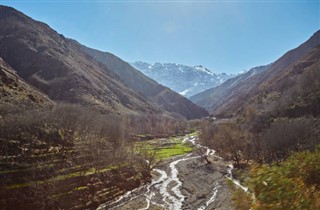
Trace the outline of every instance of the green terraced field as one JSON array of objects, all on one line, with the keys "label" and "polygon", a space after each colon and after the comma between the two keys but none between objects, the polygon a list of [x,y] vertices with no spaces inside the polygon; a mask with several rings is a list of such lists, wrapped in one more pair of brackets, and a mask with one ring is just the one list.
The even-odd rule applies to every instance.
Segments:
[{"label": "green terraced field", "polygon": [[174,138],[166,139],[159,139],[141,142],[136,143],[136,148],[142,150],[143,152],[150,153],[154,153],[155,151],[155,156],[157,160],[164,160],[174,156],[181,155],[191,152],[193,150],[191,146],[182,142],[183,137],[172,137]]}]

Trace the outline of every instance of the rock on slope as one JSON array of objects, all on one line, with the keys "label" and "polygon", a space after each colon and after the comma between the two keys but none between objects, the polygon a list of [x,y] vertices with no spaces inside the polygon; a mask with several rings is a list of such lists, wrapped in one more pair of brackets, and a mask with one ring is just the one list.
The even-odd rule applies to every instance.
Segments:
[{"label": "rock on slope", "polygon": [[221,84],[232,76],[224,73],[218,74],[213,73],[209,70],[201,65],[193,67],[179,64],[171,63],[156,63],[152,65],[145,62],[138,61],[130,64],[147,76],[168,87],[184,96],[189,97],[196,94]]}]

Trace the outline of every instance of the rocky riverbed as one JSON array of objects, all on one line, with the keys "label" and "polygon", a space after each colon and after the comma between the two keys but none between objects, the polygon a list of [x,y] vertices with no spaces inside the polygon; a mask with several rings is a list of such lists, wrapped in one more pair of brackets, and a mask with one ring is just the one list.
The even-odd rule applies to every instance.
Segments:
[{"label": "rocky riverbed", "polygon": [[183,184],[181,189],[182,193],[186,196],[186,199],[182,209],[221,209],[219,210],[233,209],[231,205],[230,199],[231,195],[230,189],[228,188],[225,175],[227,171],[223,165],[224,163],[220,160],[211,160],[213,164],[207,164],[199,158],[183,162],[178,165],[179,175],[180,179]]},{"label": "rocky riverbed", "polygon": [[[228,163],[214,155],[214,151],[208,149],[207,153],[207,158],[212,162],[209,164],[200,156],[196,153],[190,153],[186,155],[174,157],[164,162],[152,171],[153,178],[151,183],[126,194],[108,207],[100,206],[100,209],[133,210],[155,210],[166,209],[171,210],[188,209],[192,210],[217,209],[224,210],[233,209],[231,201],[231,190],[228,188],[226,175],[231,172],[228,169]],[[194,139],[190,139],[192,143],[196,143]],[[203,147],[202,149],[207,149]]]}]

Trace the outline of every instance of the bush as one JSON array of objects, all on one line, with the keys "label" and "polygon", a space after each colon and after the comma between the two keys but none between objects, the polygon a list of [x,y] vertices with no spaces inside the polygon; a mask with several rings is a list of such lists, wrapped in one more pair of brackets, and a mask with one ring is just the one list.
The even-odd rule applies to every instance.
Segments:
[{"label": "bush", "polygon": [[248,184],[250,188],[254,193],[256,197],[256,202],[254,205],[254,209],[285,209],[289,210],[302,209],[320,209],[320,168],[319,164],[320,160],[320,151],[319,149],[314,152],[303,152],[295,153],[289,158],[278,166],[274,165],[270,167],[266,166],[267,165],[253,167],[251,174],[251,178]]}]

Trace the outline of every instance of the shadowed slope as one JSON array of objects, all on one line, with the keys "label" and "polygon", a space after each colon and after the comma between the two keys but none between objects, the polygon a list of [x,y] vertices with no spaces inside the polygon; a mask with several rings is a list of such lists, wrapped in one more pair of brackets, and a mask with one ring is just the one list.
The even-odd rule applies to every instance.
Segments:
[{"label": "shadowed slope", "polygon": [[[248,77],[252,72],[250,71],[245,74],[229,80],[220,86],[199,94],[191,98],[192,101],[204,107],[212,113],[216,115],[228,116],[232,116],[243,112],[247,107],[252,106],[259,109],[264,109],[264,111],[275,109],[276,103],[287,104],[291,103],[293,98],[298,96],[297,94],[302,97],[308,94],[305,89],[309,85],[304,83],[309,74],[314,74],[309,81],[310,85],[314,85],[317,86],[317,67],[319,71],[319,62],[320,58],[319,54],[320,38],[320,31],[317,31],[310,39],[296,48],[288,52],[272,64],[265,70]],[[315,87],[314,87],[308,91],[318,92]]]}]

